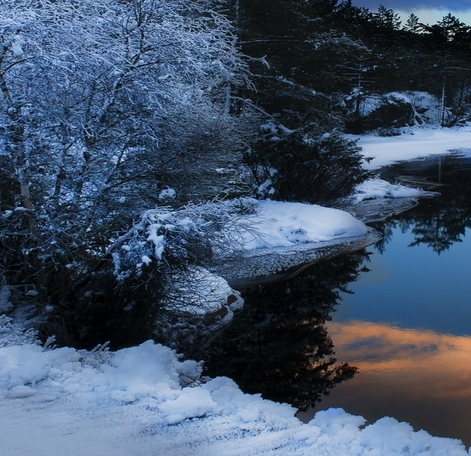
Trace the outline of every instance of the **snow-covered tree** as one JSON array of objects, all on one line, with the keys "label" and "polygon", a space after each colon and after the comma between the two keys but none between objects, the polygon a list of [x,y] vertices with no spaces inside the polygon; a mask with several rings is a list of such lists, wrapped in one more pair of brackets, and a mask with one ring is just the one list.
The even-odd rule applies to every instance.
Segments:
[{"label": "snow-covered tree", "polygon": [[[7,281],[16,284],[29,283],[47,300],[54,302],[78,299],[73,294],[85,292],[84,285],[92,271],[104,267],[113,238],[126,231],[143,210],[158,203],[159,191],[169,184],[177,184],[182,194],[197,185],[199,172],[226,164],[243,143],[246,125],[244,112],[234,117],[228,110],[227,87],[248,84],[245,62],[235,47],[232,25],[220,12],[225,1],[213,0],[131,0],[127,1],[105,0],[20,0],[2,2],[0,10],[0,173],[3,179],[0,192],[2,253]],[[65,277],[71,284],[64,286]]]},{"label": "snow-covered tree", "polygon": [[285,131],[274,125],[270,130],[266,129],[264,138],[254,144],[253,148],[245,157],[245,161],[258,185],[259,192],[264,196],[284,201],[301,201],[311,203],[330,203],[334,200],[350,194],[355,185],[363,181],[369,175],[361,166],[363,158],[355,141],[349,140],[336,132],[316,136],[307,130],[303,131]]}]

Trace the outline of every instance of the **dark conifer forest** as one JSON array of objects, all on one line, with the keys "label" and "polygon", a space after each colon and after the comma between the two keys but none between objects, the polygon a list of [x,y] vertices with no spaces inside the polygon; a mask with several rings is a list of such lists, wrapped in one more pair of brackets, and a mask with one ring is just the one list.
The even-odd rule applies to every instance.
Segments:
[{"label": "dark conifer forest", "polygon": [[413,13],[404,24],[394,11],[381,5],[373,12],[365,8],[354,6],[351,1],[322,0],[311,1],[257,0],[249,2],[241,1],[239,23],[241,49],[249,56],[263,58],[252,68],[257,94],[251,96],[269,112],[280,114],[290,128],[306,127],[310,122],[322,131],[336,127],[347,133],[353,129],[359,132],[392,124],[400,126],[413,122],[413,118],[400,118],[401,109],[397,106],[397,113],[384,111],[375,124],[369,119],[362,125],[361,112],[363,99],[369,95],[383,95],[390,92],[419,91],[430,93],[443,101],[443,110],[447,112],[447,119],[440,119],[445,127],[465,121],[469,105],[471,28],[450,13],[434,25],[424,24]]}]

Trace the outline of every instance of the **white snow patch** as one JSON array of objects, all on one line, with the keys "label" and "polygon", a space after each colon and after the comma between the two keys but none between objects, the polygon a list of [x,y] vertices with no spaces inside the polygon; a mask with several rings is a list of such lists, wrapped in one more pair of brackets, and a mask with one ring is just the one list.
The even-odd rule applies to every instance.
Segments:
[{"label": "white snow patch", "polygon": [[203,383],[200,364],[192,361],[181,362],[175,352],[166,347],[148,341],[138,346],[111,352],[89,352],[66,348],[48,350],[31,343],[0,348],[0,425],[2,456],[57,456],[61,455],[140,456],[156,454],[160,456],[216,454],[220,456],[237,455],[322,455],[326,456],[357,455],[464,456],[468,454],[460,440],[433,437],[423,431],[415,432],[410,425],[386,417],[365,427],[365,419],[350,415],[339,408],[318,412],[310,423],[304,424],[294,417],[295,409],[288,405],[264,400],[258,395],[243,394],[232,380],[221,376]]},{"label": "white snow patch", "polygon": [[158,197],[160,201],[161,200],[164,200],[175,199],[177,194],[175,190],[171,188],[161,190]]},{"label": "white snow patch", "polygon": [[148,236],[147,240],[152,242],[154,244],[154,248],[155,256],[160,260],[162,260],[162,256],[164,251],[165,245],[165,235],[158,235],[157,232],[162,225],[156,224],[150,226],[148,232]]},{"label": "white snow patch", "polygon": [[390,198],[402,198],[411,197],[413,198],[422,196],[427,193],[417,188],[413,188],[397,184],[392,184],[379,178],[371,178],[356,186],[352,199],[353,203],[358,203],[367,199]]},{"label": "white snow patch", "polygon": [[399,136],[384,137],[369,135],[358,136],[348,135],[350,139],[359,139],[358,145],[363,148],[363,155],[367,157],[374,157],[370,163],[364,163],[364,168],[373,170],[397,162],[410,160],[421,157],[440,154],[444,154],[451,151],[462,151],[469,154],[471,138],[471,127],[462,127],[455,129],[433,129],[415,128],[409,129],[407,133]]},{"label": "white snow patch", "polygon": [[266,200],[258,202],[258,213],[240,220],[250,226],[250,230],[241,228],[244,248],[248,250],[263,248],[285,247],[303,243],[325,241],[336,239],[340,237],[351,237],[367,234],[366,226],[346,212],[340,210],[314,205],[299,203],[293,203]]},{"label": "white snow patch", "polygon": [[152,261],[147,255],[143,255],[141,258],[142,263],[146,265],[148,265],[153,262]]}]

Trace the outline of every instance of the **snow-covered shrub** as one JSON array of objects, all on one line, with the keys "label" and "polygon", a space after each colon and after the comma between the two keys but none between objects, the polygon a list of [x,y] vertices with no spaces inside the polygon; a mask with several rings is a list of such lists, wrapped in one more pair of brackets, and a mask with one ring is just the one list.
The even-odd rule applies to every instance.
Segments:
[{"label": "snow-covered shrub", "polygon": [[222,251],[227,252],[240,248],[241,239],[240,234],[242,227],[249,228],[237,222],[241,217],[254,213],[257,209],[257,201],[251,198],[240,198],[235,200],[221,201],[211,201],[198,204],[189,204],[176,210],[166,207],[161,207],[144,212],[139,223],[135,224],[127,233],[116,240],[110,249],[114,265],[114,274],[119,281],[124,280],[134,274],[140,275],[153,264],[163,268],[167,268],[175,265],[179,267],[191,264],[203,264],[209,260],[217,253]]},{"label": "snow-covered shrub", "polygon": [[152,332],[159,340],[179,346],[179,338],[189,343],[205,328],[218,327],[229,321],[235,305],[240,301],[240,296],[229,287],[225,281],[199,266],[211,261],[213,256],[239,249],[242,241],[242,230],[250,222],[242,223],[238,220],[256,212],[257,205],[255,199],[241,198],[236,200],[187,205],[177,210],[165,207],[145,211],[137,224],[124,235],[116,239],[110,249],[113,266],[113,275],[124,295],[129,288],[135,288],[134,297],[124,308],[125,313],[139,306],[139,294],[144,290],[143,300],[147,300],[149,308],[159,307],[153,317],[156,322]]},{"label": "snow-covered shrub", "polygon": [[37,331],[30,329],[26,329],[15,324],[12,319],[4,315],[0,315],[0,347],[6,347],[16,345],[28,344],[32,344],[37,343]]},{"label": "snow-covered shrub", "polygon": [[51,309],[40,335],[56,334],[58,343],[90,347],[119,335],[122,341],[149,337],[146,321],[151,321],[158,307],[162,275],[166,262],[199,260],[210,247],[196,222],[170,224],[160,219],[166,214],[148,213],[142,224],[131,228],[146,208],[196,199],[195,195],[218,194],[218,169],[229,165],[250,134],[252,122],[247,107],[241,116],[231,108],[231,89],[250,85],[247,65],[236,44],[233,25],[223,12],[219,0],[171,0],[99,1],[33,1],[0,2],[0,33],[3,45],[0,50],[0,123],[3,129],[0,139],[0,254],[6,285],[20,292],[0,301],[1,308],[22,306],[23,288],[36,293],[34,304],[38,310]]},{"label": "snow-covered shrub", "polygon": [[412,126],[417,123],[416,113],[410,99],[406,95],[399,93],[390,93],[382,95],[373,95],[365,96],[361,106],[363,108],[352,113],[346,124],[347,130],[353,133],[361,133],[365,131],[380,129],[386,130],[390,130],[401,127]]}]

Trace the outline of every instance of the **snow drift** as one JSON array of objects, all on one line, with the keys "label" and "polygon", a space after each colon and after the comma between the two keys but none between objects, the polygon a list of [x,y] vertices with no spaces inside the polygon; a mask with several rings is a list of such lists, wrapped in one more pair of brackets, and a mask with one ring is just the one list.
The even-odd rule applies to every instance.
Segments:
[{"label": "snow drift", "polygon": [[[190,360],[182,361],[172,349],[148,341],[138,346],[111,352],[104,349],[89,351],[61,348],[49,349],[32,342],[30,333],[20,340],[18,330],[7,317],[1,317],[2,345],[0,349],[0,424],[2,456],[34,455],[39,456],[69,455],[126,456],[155,454],[164,455],[200,455],[205,454],[232,455],[372,455],[440,455],[459,456],[467,454],[462,443],[457,440],[433,437],[424,431],[415,432],[410,425],[386,417],[366,427],[364,418],[350,415],[339,408],[318,412],[312,421],[304,425],[294,415],[296,411],[291,406],[264,400],[258,395],[243,394],[232,380],[224,377],[205,379],[201,377],[201,364]],[[9,333],[15,334],[12,344],[8,343]]]}]

